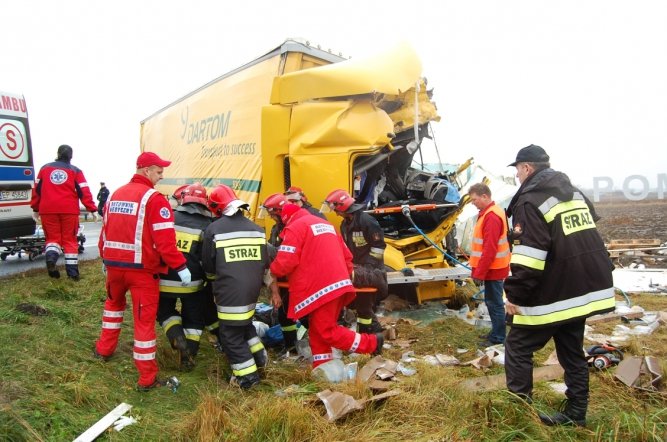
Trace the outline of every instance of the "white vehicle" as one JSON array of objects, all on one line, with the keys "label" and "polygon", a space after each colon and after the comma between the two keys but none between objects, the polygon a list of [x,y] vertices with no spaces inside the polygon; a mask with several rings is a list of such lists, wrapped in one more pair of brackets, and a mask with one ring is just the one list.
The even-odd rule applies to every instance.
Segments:
[{"label": "white vehicle", "polygon": [[24,97],[20,94],[0,92],[0,240],[35,234],[36,225],[32,217],[32,211],[30,207],[31,196],[35,178],[31,141],[29,129],[27,109]]}]

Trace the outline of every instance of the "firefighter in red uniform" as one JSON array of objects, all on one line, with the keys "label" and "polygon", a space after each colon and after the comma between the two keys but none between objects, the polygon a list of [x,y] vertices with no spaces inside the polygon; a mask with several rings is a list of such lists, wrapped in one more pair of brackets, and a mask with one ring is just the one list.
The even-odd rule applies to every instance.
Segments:
[{"label": "firefighter in red uniform", "polygon": [[[270,267],[271,273],[277,277],[288,277],[290,291],[288,316],[296,320],[309,314],[309,335],[314,368],[333,359],[332,347],[358,353],[380,353],[384,340],[383,334],[359,334],[338,324],[337,320],[343,307],[351,302],[356,295],[350,276],[353,270],[352,255],[330,223],[313,215],[293,204],[284,204],[282,211],[282,217],[285,227],[282,233],[283,241]],[[276,284],[272,284],[272,295],[274,306],[281,306],[281,299]]]},{"label": "firefighter in red uniform", "polygon": [[48,274],[53,278],[60,278],[60,273],[57,269],[57,260],[64,251],[66,273],[69,278],[76,281],[80,279],[78,264],[78,249],[79,245],[77,239],[80,212],[79,201],[81,201],[87,210],[93,214],[95,220],[99,219],[97,213],[97,209],[87,182],[82,171],[71,163],[73,151],[69,145],[62,145],[58,148],[56,160],[43,166],[39,171],[32,194],[31,207],[33,209],[35,222],[41,219],[46,241],[45,252],[45,257]]},{"label": "firefighter in red uniform", "polygon": [[218,313],[220,342],[229,361],[233,374],[232,381],[244,390],[252,387],[260,382],[258,368],[264,368],[268,361],[267,352],[259,338],[252,321],[268,261],[266,241],[264,230],[244,216],[242,209],[247,209],[248,205],[239,199],[230,187],[223,185],[219,185],[209,193],[209,209],[217,219],[205,229],[202,247],[202,263],[208,277],[213,280],[212,288]]},{"label": "firefighter in red uniform", "polygon": [[177,271],[182,283],[186,285],[191,282],[191,274],[186,265],[186,259],[177,248],[173,213],[166,198],[153,188],[162,178],[164,168],[172,164],[151,152],[144,152],[137,159],[136,172],[129,183],[116,190],[107,202],[104,212],[103,227],[100,235],[99,248],[106,274],[107,298],[104,305],[102,331],[94,350],[95,357],[106,360],[113,354],[117,346],[126,304],[126,291],[131,292],[134,323],[134,340],[133,357],[139,376],[137,390],[146,391],[166,384],[157,378],[158,370],[156,359],[157,348],[155,326],[159,299],[159,273],[166,273],[168,267]]}]

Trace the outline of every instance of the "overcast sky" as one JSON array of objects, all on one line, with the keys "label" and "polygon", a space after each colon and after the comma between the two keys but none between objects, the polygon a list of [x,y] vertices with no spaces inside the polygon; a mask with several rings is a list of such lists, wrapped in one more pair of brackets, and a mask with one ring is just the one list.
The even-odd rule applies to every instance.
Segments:
[{"label": "overcast sky", "polygon": [[83,169],[95,193],[101,180],[113,189],[130,179],[139,150],[139,122],[164,106],[217,77],[273,49],[289,37],[300,37],[358,59],[403,41],[411,43],[419,55],[442,120],[434,126],[442,162],[459,163],[472,156],[486,168],[511,176],[515,168],[506,168],[521,147],[532,143],[542,145],[551,156],[553,168],[566,172],[577,185],[590,188],[596,176],[610,176],[618,188],[629,175],[645,175],[654,186],[658,174],[667,172],[667,1],[539,1],[394,1],[343,0],[331,1],[173,1],[17,0],[2,2],[0,90],[23,93],[27,101],[36,167],[54,159],[59,144],[70,144],[74,150],[73,163]]}]

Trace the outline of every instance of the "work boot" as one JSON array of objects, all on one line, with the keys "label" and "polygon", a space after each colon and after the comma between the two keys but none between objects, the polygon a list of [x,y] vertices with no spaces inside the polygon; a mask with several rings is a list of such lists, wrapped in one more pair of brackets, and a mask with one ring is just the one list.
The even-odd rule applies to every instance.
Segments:
[{"label": "work boot", "polygon": [[104,362],[107,362],[110,358],[110,356],[106,356],[102,355],[99,353],[98,352],[94,346],[93,351],[93,357],[100,360]]},{"label": "work boot", "polygon": [[60,273],[57,269],[56,264],[56,262],[48,260],[46,262],[47,270],[49,277],[56,279],[60,278]]},{"label": "work boot", "polygon": [[380,332],[375,334],[377,341],[376,349],[373,351],[372,355],[381,355],[383,350],[384,340],[384,333]]},{"label": "work boot", "polygon": [[143,386],[138,384],[136,388],[138,392],[147,392],[153,389],[166,386],[167,382],[163,380],[156,378],[154,382],[151,384],[147,386]]},{"label": "work boot", "polygon": [[239,387],[244,390],[247,390],[260,383],[261,382],[259,374],[256,372],[247,375],[241,376],[233,376],[230,380],[230,385]]},{"label": "work boot", "polygon": [[570,425],[585,426],[586,424],[587,401],[572,399],[565,399],[559,408],[562,410],[550,415],[539,413],[539,417],[542,422],[543,423],[550,426],[559,425]]}]

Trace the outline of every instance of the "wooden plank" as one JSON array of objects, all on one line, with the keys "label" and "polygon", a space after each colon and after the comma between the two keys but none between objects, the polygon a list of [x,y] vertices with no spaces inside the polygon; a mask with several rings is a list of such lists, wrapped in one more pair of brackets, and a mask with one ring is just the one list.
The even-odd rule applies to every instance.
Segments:
[{"label": "wooden plank", "polygon": [[103,432],[110,426],[120,417],[132,408],[132,406],[126,403],[120,403],[117,407],[102,418],[96,423],[74,440],[74,442],[92,442]]},{"label": "wooden plank", "polygon": [[592,316],[586,319],[586,324],[588,325],[607,322],[619,319],[623,317],[630,319],[634,319],[643,317],[644,313],[642,312],[632,312],[621,314],[612,312],[605,314]]}]

